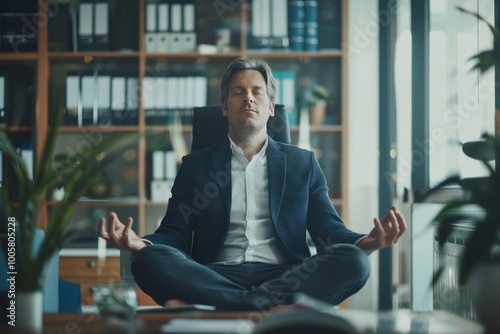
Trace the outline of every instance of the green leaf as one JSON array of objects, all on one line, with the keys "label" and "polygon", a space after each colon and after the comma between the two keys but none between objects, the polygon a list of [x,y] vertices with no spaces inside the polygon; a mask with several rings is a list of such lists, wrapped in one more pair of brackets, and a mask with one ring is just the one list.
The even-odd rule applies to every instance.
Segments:
[{"label": "green leaf", "polygon": [[485,141],[470,141],[463,144],[462,147],[463,152],[469,157],[478,160],[487,162],[495,159],[495,149],[491,142]]},{"label": "green leaf", "polygon": [[[42,154],[42,163],[37,166],[34,179],[35,182],[34,197],[39,198],[44,194],[47,189],[48,176],[51,174],[53,157],[59,132],[58,133],[59,128],[62,123],[64,104],[64,100],[63,93],[66,89],[64,80],[60,79],[55,81],[55,109],[49,116],[49,124],[50,124]],[[64,74],[61,67],[59,67],[57,77],[60,78],[64,78]]]},{"label": "green leaf", "polygon": [[469,58],[469,60],[477,60],[477,61],[473,67],[472,70],[478,69],[482,73],[486,72],[488,70],[494,66],[494,50],[485,50],[487,51],[482,51],[475,55]]}]

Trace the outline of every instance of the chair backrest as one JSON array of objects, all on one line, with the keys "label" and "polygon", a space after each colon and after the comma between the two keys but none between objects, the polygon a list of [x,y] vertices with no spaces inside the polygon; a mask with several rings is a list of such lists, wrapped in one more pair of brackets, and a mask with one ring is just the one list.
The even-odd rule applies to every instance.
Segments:
[{"label": "chair backrest", "polygon": [[[193,136],[191,152],[211,145],[221,141],[227,138],[228,130],[228,119],[222,115],[222,109],[220,105],[212,105],[214,106],[195,107],[193,114]],[[285,143],[291,143],[290,130],[285,105],[275,104],[275,116],[270,118],[267,125],[267,131],[270,137],[277,141]]]}]

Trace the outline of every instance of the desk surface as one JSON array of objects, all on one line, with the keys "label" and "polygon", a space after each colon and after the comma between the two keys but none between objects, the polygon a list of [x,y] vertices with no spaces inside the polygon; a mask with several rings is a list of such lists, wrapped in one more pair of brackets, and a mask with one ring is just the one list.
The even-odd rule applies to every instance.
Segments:
[{"label": "desk surface", "polygon": [[[482,327],[448,312],[440,311],[425,313],[415,313],[408,310],[403,310],[391,312],[379,312],[348,310],[337,310],[331,312],[327,312],[343,318],[350,321],[360,333],[431,333],[435,334],[462,333],[472,334],[477,333],[483,333]],[[161,326],[173,319],[183,318],[216,319],[241,319],[259,322],[273,314],[256,312],[207,312],[185,313],[145,313],[137,315],[137,329],[129,327],[131,333],[160,333]],[[110,333],[109,328],[105,328],[100,318],[96,314],[82,313],[69,313],[65,314],[45,314],[43,333],[66,333],[70,334],[97,333]],[[0,332],[5,333],[13,332],[11,326],[0,325]],[[116,330],[115,333],[126,333],[122,330]]]}]

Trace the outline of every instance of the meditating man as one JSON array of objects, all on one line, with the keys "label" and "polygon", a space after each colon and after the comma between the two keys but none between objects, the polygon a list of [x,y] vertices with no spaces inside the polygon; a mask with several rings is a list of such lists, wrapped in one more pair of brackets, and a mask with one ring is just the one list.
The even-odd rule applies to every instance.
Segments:
[{"label": "meditating man", "polygon": [[[278,143],[267,135],[266,123],[274,114],[276,84],[269,65],[261,59],[241,58],[231,62],[222,79],[221,86],[222,113],[228,119],[229,127],[227,139],[219,143],[192,153],[184,157],[173,187],[166,214],[155,233],[141,238],[133,232],[131,217],[123,224],[112,211],[107,220],[101,219],[99,223],[99,235],[117,248],[132,251],[132,272],[138,285],[160,305],[176,305],[184,303],[211,304],[222,310],[267,310],[278,305],[293,303],[293,294],[301,292],[334,305],[339,303],[362,288],[369,276],[370,269],[367,255],[382,248],[392,246],[407,229],[405,219],[395,207],[389,208],[385,217],[373,221],[374,227],[367,235],[354,232],[346,227],[331,203],[325,178],[313,152],[288,144]],[[308,231],[318,253],[312,256],[305,238]]]}]

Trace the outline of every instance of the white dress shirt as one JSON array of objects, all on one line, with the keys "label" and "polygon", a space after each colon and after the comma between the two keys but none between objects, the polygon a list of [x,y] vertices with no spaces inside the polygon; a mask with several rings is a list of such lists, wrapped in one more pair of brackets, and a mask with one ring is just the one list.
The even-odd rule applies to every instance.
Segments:
[{"label": "white dress shirt", "polygon": [[249,161],[245,158],[241,149],[229,138],[232,152],[231,165],[232,197],[228,235],[219,255],[215,262],[225,264],[238,264],[246,262],[256,262],[274,264],[285,263],[285,258],[280,249],[275,234],[275,230],[270,218],[269,205],[268,179],[266,149],[268,143],[267,139],[261,150]]}]

